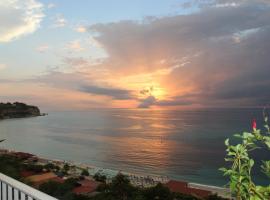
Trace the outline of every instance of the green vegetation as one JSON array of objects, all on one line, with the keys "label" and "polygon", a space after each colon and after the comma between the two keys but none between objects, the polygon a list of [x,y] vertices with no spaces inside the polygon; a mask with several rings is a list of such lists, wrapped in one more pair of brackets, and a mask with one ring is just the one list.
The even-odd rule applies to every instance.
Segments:
[{"label": "green vegetation", "polygon": [[41,186],[40,184],[39,190],[44,192],[50,195],[60,199],[73,199],[72,189],[77,186],[77,183],[78,179],[73,178],[69,178],[63,183],[58,183],[54,181],[50,181],[42,184]]},{"label": "green vegetation", "polygon": [[14,103],[0,103],[0,119],[13,118],[18,118],[36,116],[40,116],[40,111],[38,107],[34,106],[27,105],[23,103],[16,102]]},{"label": "green vegetation", "polygon": [[[235,137],[239,138],[241,142],[239,144],[233,145],[230,144],[228,139],[224,142],[227,147],[227,157],[224,159],[231,164],[229,168],[223,168],[221,169],[224,173],[225,176],[229,176],[230,180],[229,184],[231,191],[237,200],[263,200],[270,199],[270,185],[265,186],[257,185],[254,182],[252,176],[252,169],[255,163],[251,156],[251,152],[255,150],[265,148],[270,150],[270,131],[268,123],[269,119],[264,110],[264,130],[257,129],[256,120],[253,121],[252,132],[244,132],[241,134],[236,134]],[[270,161],[262,161],[261,169],[264,174],[270,178]]]},{"label": "green vegetation", "polygon": [[60,167],[56,165],[53,164],[53,163],[49,163],[45,165],[44,168],[45,169],[48,171],[53,171],[57,172],[60,171]]},{"label": "green vegetation", "polygon": [[69,164],[65,163],[63,167],[62,171],[64,174],[68,174],[68,172],[70,169],[70,168]]},{"label": "green vegetation", "polygon": [[0,155],[0,172],[9,176],[16,179],[20,180],[20,172],[24,167],[23,160],[20,159],[14,156],[8,155]]},{"label": "green vegetation", "polygon": [[23,166],[23,170],[32,171],[36,173],[37,174],[43,172],[44,167],[42,165],[30,164],[32,163],[29,163],[21,165]]},{"label": "green vegetation", "polygon": [[[190,195],[187,195],[176,193],[171,192],[168,188],[161,184],[158,184],[157,186],[149,188],[144,188],[134,187],[130,182],[126,176],[119,174],[113,179],[111,183],[108,184],[104,183],[99,186],[97,190],[97,195],[90,197],[83,195],[78,195],[71,193],[72,189],[77,185],[77,179],[67,179],[64,183],[60,183],[52,181],[47,182],[41,185],[39,189],[44,192],[61,200],[202,200],[197,198]],[[204,200],[226,200],[219,197],[213,194]]]},{"label": "green vegetation", "polygon": [[[127,177],[121,174],[119,174],[113,179],[111,183],[108,184],[104,183],[98,187],[99,194],[95,196],[88,199],[91,200],[199,200],[199,199],[190,195],[187,195],[176,193],[171,192],[167,187],[161,184],[156,185],[155,187],[145,188],[134,187],[134,186],[130,184],[130,182]],[[207,200],[221,200],[223,199],[214,195],[206,199]]]},{"label": "green vegetation", "polygon": [[81,173],[81,176],[89,176],[90,175],[87,169],[83,169]]},{"label": "green vegetation", "polygon": [[93,178],[97,181],[100,182],[105,183],[106,181],[106,176],[104,175],[99,174],[101,173],[96,173]]}]

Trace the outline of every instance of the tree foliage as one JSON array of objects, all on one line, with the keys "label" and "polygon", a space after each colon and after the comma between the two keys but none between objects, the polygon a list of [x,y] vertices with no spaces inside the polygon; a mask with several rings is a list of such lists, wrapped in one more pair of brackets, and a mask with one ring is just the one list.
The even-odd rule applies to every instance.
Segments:
[{"label": "tree foliage", "polygon": [[89,176],[90,175],[87,169],[83,169],[81,173],[82,176]]},{"label": "tree foliage", "polygon": [[[98,190],[99,192],[100,193],[95,196],[90,198],[89,200],[199,200],[199,199],[191,195],[187,195],[178,193],[174,193],[169,190],[169,188],[164,185],[160,183],[155,186],[147,188],[142,188],[136,187],[132,185],[127,177],[121,174],[118,174],[112,181],[112,182],[108,184],[104,183]],[[213,195],[205,199],[206,200],[223,200],[223,198],[221,198],[215,195]]]},{"label": "tree foliage", "polygon": [[100,182],[105,183],[107,178],[106,177],[106,176],[99,173],[96,173],[93,177],[96,181]]}]

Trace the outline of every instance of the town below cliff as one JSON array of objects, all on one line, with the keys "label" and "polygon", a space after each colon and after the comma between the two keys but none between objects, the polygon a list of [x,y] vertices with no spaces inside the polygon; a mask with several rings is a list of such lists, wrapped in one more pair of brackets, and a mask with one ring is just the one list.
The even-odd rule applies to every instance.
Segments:
[{"label": "town below cliff", "polygon": [[18,118],[31,117],[44,115],[40,113],[40,109],[36,106],[29,105],[22,103],[16,102],[14,103],[0,103],[0,120],[3,119]]}]

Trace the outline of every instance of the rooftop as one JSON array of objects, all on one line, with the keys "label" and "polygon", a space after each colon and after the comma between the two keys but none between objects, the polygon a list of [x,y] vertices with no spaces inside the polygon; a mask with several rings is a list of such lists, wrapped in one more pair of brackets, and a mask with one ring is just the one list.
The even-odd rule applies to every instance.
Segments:
[{"label": "rooftop", "polygon": [[177,181],[173,180],[170,180],[169,182],[165,184],[172,192],[177,192],[185,194],[192,195],[203,198],[209,196],[211,193],[211,191],[204,190],[195,188],[188,187],[188,183],[186,182]]},{"label": "rooftop", "polygon": [[84,179],[84,180],[79,181],[80,186],[77,187],[73,189],[73,192],[76,194],[86,194],[94,192],[100,184],[99,182],[92,180],[88,179]]}]

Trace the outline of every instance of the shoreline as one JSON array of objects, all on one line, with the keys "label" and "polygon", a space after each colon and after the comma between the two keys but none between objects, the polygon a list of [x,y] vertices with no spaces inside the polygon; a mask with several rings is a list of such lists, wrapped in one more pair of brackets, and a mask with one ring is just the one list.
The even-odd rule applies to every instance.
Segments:
[{"label": "shoreline", "polygon": [[32,118],[46,116],[49,114],[47,113],[41,113],[38,115],[34,115],[24,116],[12,117],[8,117],[0,118],[0,121],[7,120],[22,119]]},{"label": "shoreline", "polygon": [[85,163],[58,159],[51,159],[43,156],[39,156],[29,153],[24,152],[20,152],[13,150],[8,149],[0,148],[0,155],[7,154],[21,153],[30,154],[34,157],[38,159],[38,164],[45,164],[52,163],[58,165],[63,165],[67,164],[71,166],[75,167],[76,170],[81,170],[86,169],[92,177],[98,173],[102,175],[106,176],[108,182],[110,182],[116,175],[120,173],[128,177],[132,185],[139,187],[151,187],[157,185],[158,183],[167,184],[172,181],[173,182],[177,182],[182,184],[186,184],[188,188],[209,191],[222,197],[227,198],[231,197],[229,189],[223,187],[198,183],[182,181],[183,180],[172,179],[168,176],[154,175],[148,175],[144,173],[133,173],[123,170],[116,170],[100,167]]}]

